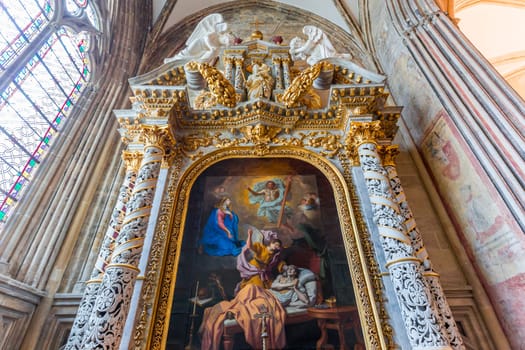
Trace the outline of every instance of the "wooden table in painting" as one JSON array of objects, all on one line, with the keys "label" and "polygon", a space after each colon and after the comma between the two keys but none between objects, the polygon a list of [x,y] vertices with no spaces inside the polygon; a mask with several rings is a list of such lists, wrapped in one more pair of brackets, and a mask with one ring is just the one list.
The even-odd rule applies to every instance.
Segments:
[{"label": "wooden table in painting", "polygon": [[308,313],[310,317],[316,319],[321,332],[321,336],[316,344],[316,349],[323,349],[327,343],[328,337],[327,330],[329,329],[336,330],[338,333],[340,348],[342,350],[348,349],[345,339],[344,331],[347,329],[353,329],[357,342],[353,349],[364,349],[363,341],[361,332],[358,312],[356,306],[336,306],[334,307],[324,308],[312,307],[308,308]]}]

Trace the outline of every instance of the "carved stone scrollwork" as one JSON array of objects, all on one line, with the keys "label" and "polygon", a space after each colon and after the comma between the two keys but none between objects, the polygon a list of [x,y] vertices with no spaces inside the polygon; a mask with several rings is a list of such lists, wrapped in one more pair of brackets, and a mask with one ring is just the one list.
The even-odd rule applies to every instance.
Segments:
[{"label": "carved stone scrollwork", "polygon": [[120,188],[118,198],[112,213],[109,225],[104,237],[97,260],[90,279],[87,284],[72,328],[71,333],[65,348],[69,350],[81,348],[85,330],[96,301],[102,279],[113,250],[112,248],[119,235],[124,217],[127,209],[126,205],[131,195],[142,156],[141,152],[131,152],[123,151],[122,158],[126,167],[126,172],[124,180]]},{"label": "carved stone scrollwork", "polygon": [[420,270],[423,271],[425,286],[430,292],[433,301],[432,306],[435,312],[439,317],[441,324],[441,330],[448,339],[453,349],[461,350],[465,349],[462,338],[457,327],[439,280],[439,275],[434,272],[429,256],[418,228],[407,200],[396,169],[395,159],[399,152],[398,146],[392,145],[378,147],[378,152],[382,157],[383,161],[383,165],[387,171],[391,186],[402,215],[405,220],[404,224],[406,228],[413,248],[417,257],[421,261]]},{"label": "carved stone scrollwork", "polygon": [[90,348],[115,349],[119,346],[133,291],[134,282],[139,271],[137,267],[141,256],[143,242],[147,227],[157,180],[163,158],[165,154],[165,146],[173,143],[166,128],[155,126],[143,126],[143,138],[146,142],[144,149],[144,155],[132,194],[127,204],[126,216],[122,224],[122,228],[115,245],[110,262],[106,268],[94,307],[89,320],[87,330],[81,348]]},{"label": "carved stone scrollwork", "polygon": [[393,264],[389,266],[389,270],[397,296],[402,302],[401,312],[405,321],[405,326],[412,346],[416,349],[423,349],[425,348],[434,349],[439,346],[442,349],[450,348],[447,340],[443,337],[440,323],[433,314],[429,302],[429,292],[423,282],[423,277],[420,272],[417,262],[410,261]]},{"label": "carved stone scrollwork", "polygon": [[420,262],[415,256],[414,251],[404,225],[404,221],[395,197],[391,188],[387,172],[382,166],[375,142],[374,135],[381,135],[375,131],[377,127],[372,123],[356,124],[353,130],[354,143],[358,144],[358,153],[372,207],[374,221],[378,228],[382,249],[384,253],[391,279],[402,314],[408,338],[413,348],[422,349],[440,347],[444,349],[449,347],[449,343],[443,332],[439,316],[432,307],[433,301],[431,294],[425,283],[419,267]]},{"label": "carved stone scrollwork", "polygon": [[[312,147],[325,149],[325,151],[321,151],[321,155],[331,158],[335,157],[338,153],[343,147],[339,141],[339,137],[337,135],[325,132],[318,135],[320,136],[310,138],[308,145]],[[317,133],[315,133],[311,136],[316,136]]]}]

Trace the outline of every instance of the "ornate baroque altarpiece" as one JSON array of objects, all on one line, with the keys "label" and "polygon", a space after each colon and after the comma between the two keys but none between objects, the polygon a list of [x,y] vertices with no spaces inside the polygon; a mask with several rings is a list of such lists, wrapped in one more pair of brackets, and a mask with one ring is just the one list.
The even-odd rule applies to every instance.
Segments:
[{"label": "ornate baroque altarpiece", "polygon": [[[267,42],[257,30],[249,40],[243,41],[230,35],[220,14],[213,14],[201,21],[182,51],[148,74],[130,79],[132,109],[115,111],[126,148],[123,155],[127,171],[106,243],[102,247],[100,260],[108,262],[94,270],[93,279],[87,288],[67,348],[93,348],[99,345],[111,348],[164,349],[174,333],[181,344],[194,345],[199,333],[190,320],[183,326],[176,320],[177,303],[199,298],[198,280],[202,285],[210,281],[197,275],[208,272],[235,271],[235,258],[246,243],[248,229],[277,232],[285,253],[305,241],[314,254],[318,267],[307,266],[319,274],[331,273],[331,278],[320,284],[316,305],[324,305],[329,296],[336,296],[339,303],[345,299],[344,284],[350,291],[346,301],[356,307],[362,345],[368,349],[396,348],[403,342],[415,348],[464,348],[412,217],[395,170],[396,145],[392,144],[402,107],[388,105],[384,76],[369,71],[350,61],[348,54],[337,52],[324,32],[314,26],[305,26],[302,34],[284,45],[278,35]],[[234,246],[225,252],[203,248],[207,219],[224,196],[234,203],[228,215],[237,217]],[[335,257],[323,252],[342,246],[343,278],[335,278]],[[314,232],[329,243],[320,248]],[[202,288],[203,300],[217,296]],[[223,289],[223,299],[235,292]],[[180,337],[174,329],[186,329]],[[392,291],[385,291],[385,279]],[[326,266],[325,257],[333,263]]]}]

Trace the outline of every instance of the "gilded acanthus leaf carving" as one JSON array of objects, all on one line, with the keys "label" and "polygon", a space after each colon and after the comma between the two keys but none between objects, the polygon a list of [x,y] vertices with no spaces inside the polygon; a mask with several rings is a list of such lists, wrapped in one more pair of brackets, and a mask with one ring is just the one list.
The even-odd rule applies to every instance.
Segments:
[{"label": "gilded acanthus leaf carving", "polygon": [[[281,102],[288,108],[297,107],[301,101],[306,104],[309,108],[320,108],[320,97],[317,101],[318,96],[312,88],[313,83],[323,69],[333,69],[333,66],[330,62],[322,61],[311,66],[303,71],[296,77],[294,79],[288,88],[286,89],[281,97]],[[307,99],[302,100],[305,95],[309,95]],[[318,102],[319,102],[319,106],[317,107]]]},{"label": "gilded acanthus leaf carving", "polygon": [[194,108],[200,110],[205,110],[217,105],[218,103],[217,97],[212,93],[211,92],[206,90],[202,90],[200,94],[195,98],[194,103]]},{"label": "gilded acanthus leaf carving", "polygon": [[[320,152],[321,154],[330,158],[334,157],[339,151],[343,147],[339,140],[339,136],[325,132],[323,132],[317,137],[313,137],[309,140],[308,145],[312,147],[325,149],[324,150],[328,152]],[[316,132],[313,136],[316,136]]]},{"label": "gilded acanthus leaf carving", "polygon": [[197,69],[206,81],[210,91],[221,105],[231,108],[235,106],[237,102],[235,90],[231,83],[230,83],[218,69],[205,63],[200,63],[193,61],[187,64],[188,69]]},{"label": "gilded acanthus leaf carving", "polygon": [[213,145],[214,138],[221,134],[217,132],[214,136],[207,133],[201,135],[197,134],[193,134],[186,136],[182,137],[181,141],[183,150],[191,152],[197,150],[201,147],[207,147]]},{"label": "gilded acanthus leaf carving", "polygon": [[282,128],[272,126],[268,126],[263,124],[259,124],[255,125],[251,125],[240,128],[240,130],[245,136],[247,140],[252,142],[255,144],[269,144],[282,129]]}]

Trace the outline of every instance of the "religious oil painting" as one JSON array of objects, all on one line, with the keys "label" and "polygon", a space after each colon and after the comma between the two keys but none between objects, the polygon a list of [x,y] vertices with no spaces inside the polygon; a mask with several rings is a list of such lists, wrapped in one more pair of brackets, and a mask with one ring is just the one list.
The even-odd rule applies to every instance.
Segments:
[{"label": "religious oil painting", "polygon": [[[354,294],[333,193],[328,179],[316,168],[300,160],[281,158],[265,159],[235,159],[225,160],[210,167],[197,178],[192,187],[188,205],[171,311],[167,349],[314,349],[318,346],[362,346],[362,339]],[[327,328],[322,325],[341,322],[340,332]],[[334,320],[342,315],[342,320]]]}]

